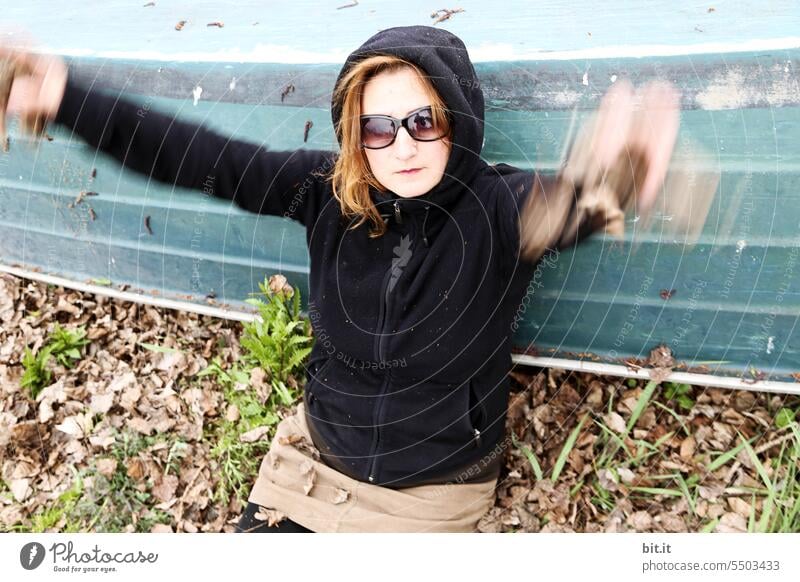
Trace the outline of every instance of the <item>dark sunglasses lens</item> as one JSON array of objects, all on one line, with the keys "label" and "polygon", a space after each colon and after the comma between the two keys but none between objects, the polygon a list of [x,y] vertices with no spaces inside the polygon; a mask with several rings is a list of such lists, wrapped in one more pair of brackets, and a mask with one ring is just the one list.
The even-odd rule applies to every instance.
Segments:
[{"label": "dark sunglasses lens", "polygon": [[409,119],[408,126],[412,137],[419,140],[428,141],[437,140],[440,136],[438,130],[435,125],[432,113],[430,109],[425,109],[416,113]]},{"label": "dark sunglasses lens", "polygon": [[361,121],[362,142],[365,147],[370,148],[377,148],[384,147],[393,141],[395,133],[393,121],[383,118],[366,118]]}]

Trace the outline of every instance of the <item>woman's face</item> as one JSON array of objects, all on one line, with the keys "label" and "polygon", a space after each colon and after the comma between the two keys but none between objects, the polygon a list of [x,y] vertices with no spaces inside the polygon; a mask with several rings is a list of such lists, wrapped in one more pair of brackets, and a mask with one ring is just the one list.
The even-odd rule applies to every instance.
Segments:
[{"label": "woman's face", "polygon": [[[450,151],[450,145],[445,138],[430,142],[418,142],[411,137],[405,128],[401,126],[394,141],[390,146],[380,149],[364,149],[369,166],[376,179],[388,190],[404,198],[416,197],[425,194],[437,185],[443,177]],[[406,67],[394,71],[381,73],[372,78],[364,87],[361,104],[361,115],[380,114],[402,119],[414,110],[432,105],[415,71]],[[407,175],[400,172],[412,169],[420,170]]]}]

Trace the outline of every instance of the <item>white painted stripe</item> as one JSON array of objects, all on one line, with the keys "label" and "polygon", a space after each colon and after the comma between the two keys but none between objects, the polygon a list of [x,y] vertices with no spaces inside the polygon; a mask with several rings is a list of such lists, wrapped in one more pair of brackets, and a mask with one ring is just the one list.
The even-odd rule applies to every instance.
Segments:
[{"label": "white painted stripe", "polygon": [[97,295],[148,305],[188,312],[193,312],[203,315],[207,315],[224,319],[242,321],[251,321],[255,320],[255,314],[236,310],[159,297],[115,289],[111,287],[81,282],[0,264],[0,272],[4,272],[18,277],[63,287]]},{"label": "white painted stripe", "polygon": [[[689,384],[697,386],[715,387],[756,392],[764,392],[800,395],[800,384],[796,383],[771,381],[746,382],[740,378],[677,371],[670,374],[666,381]],[[609,364],[600,362],[591,362],[549,357],[537,357],[518,354],[513,354],[512,359],[516,364],[539,367],[556,368],[580,372],[646,380],[650,379],[649,368],[632,369],[622,365]]]},{"label": "white painted stripe", "polygon": [[[642,45],[621,45],[561,51],[553,51],[535,48],[527,49],[508,43],[489,43],[467,47],[473,62],[486,62],[532,60],[539,61],[584,60],[618,58],[633,58],[711,54],[726,54],[770,50],[782,50],[800,48],[800,36],[768,39],[755,39],[734,43],[705,43],[674,45],[664,44]],[[133,51],[93,50],[54,46],[44,47],[43,52],[59,54],[70,57],[87,57],[126,60],[213,62],[224,62],[300,64],[342,64],[350,52],[345,50],[335,50],[324,52],[308,51],[285,45],[258,44],[251,50],[245,51],[235,48],[212,52],[164,52],[152,50]]]}]

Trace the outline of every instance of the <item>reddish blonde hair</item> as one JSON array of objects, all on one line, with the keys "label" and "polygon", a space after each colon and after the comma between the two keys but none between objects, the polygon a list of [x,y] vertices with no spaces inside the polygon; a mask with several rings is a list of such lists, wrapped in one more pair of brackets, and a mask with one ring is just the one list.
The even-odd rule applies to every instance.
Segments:
[{"label": "reddish blonde hair", "polygon": [[373,226],[369,234],[370,238],[382,236],[387,230],[386,224],[371,199],[368,188],[373,187],[381,191],[386,191],[372,173],[361,145],[361,102],[365,85],[374,77],[383,72],[394,72],[407,66],[417,74],[430,100],[434,121],[437,127],[444,127],[448,143],[452,138],[452,127],[448,118],[446,105],[425,72],[413,63],[392,55],[377,55],[365,59],[355,64],[341,80],[334,92],[333,99],[342,104],[340,120],[334,128],[341,144],[340,153],[328,180],[332,182],[333,193],[338,202],[345,218],[358,219],[351,228],[356,228],[370,220]]}]

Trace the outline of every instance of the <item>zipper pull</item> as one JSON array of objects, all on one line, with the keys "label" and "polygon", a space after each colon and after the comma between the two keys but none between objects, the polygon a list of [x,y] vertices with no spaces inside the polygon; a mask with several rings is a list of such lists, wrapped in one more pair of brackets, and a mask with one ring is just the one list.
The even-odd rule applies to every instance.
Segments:
[{"label": "zipper pull", "polygon": [[399,203],[396,199],[394,203],[395,218],[398,224],[403,224],[403,221]]},{"label": "zipper pull", "polygon": [[481,435],[480,431],[476,428],[474,430],[474,439],[476,443],[477,447],[481,445]]}]

